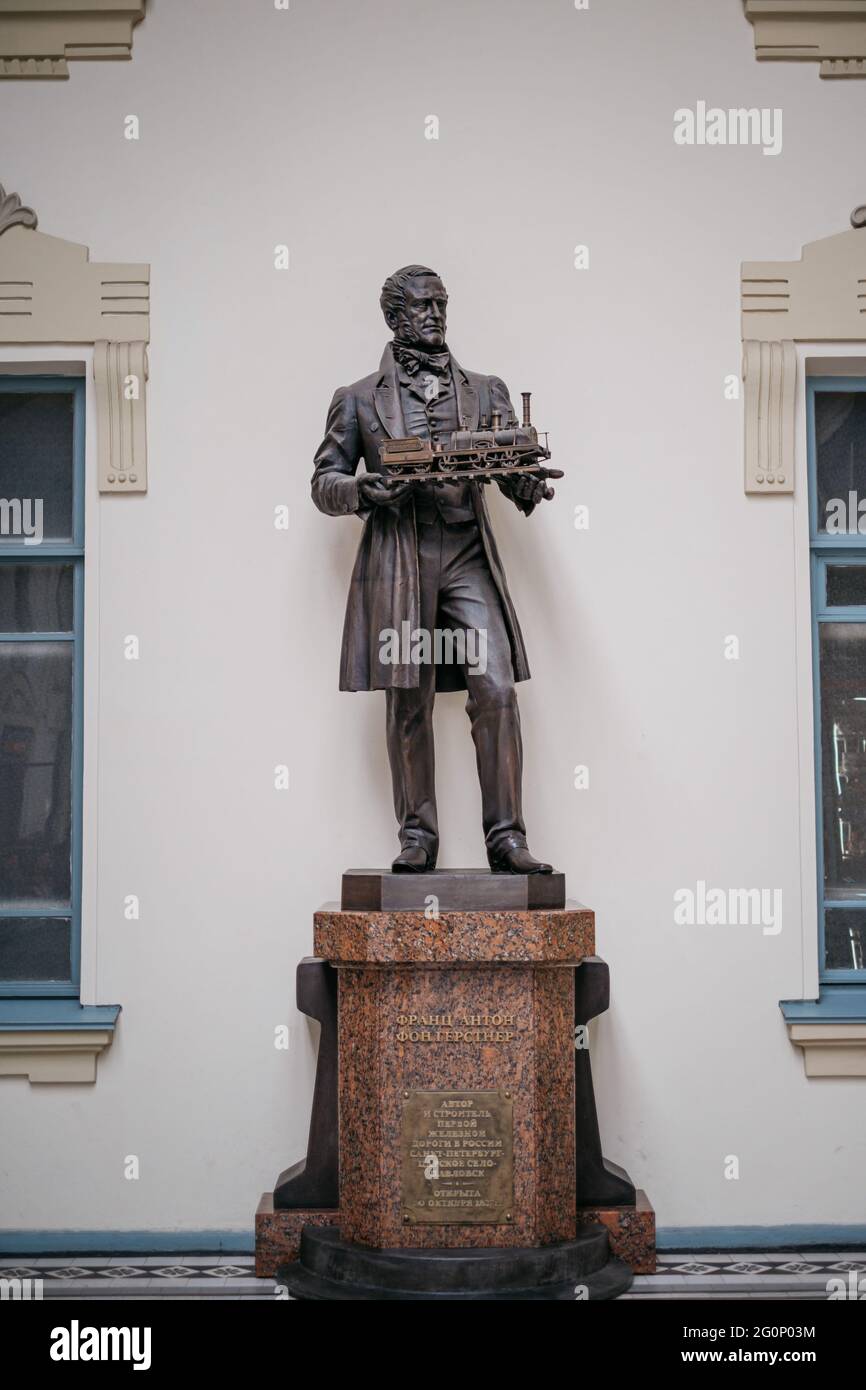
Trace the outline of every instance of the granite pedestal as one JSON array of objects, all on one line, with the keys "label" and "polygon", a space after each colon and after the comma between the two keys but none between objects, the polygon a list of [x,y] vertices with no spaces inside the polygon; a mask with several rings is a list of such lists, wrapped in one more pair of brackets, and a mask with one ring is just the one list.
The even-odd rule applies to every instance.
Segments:
[{"label": "granite pedestal", "polygon": [[[375,911],[326,908],[315,915],[314,956],[298,969],[299,1006],[323,1022],[308,1158],[284,1173],[257,1213],[257,1273],[278,1275],[294,1298],[307,1299],[478,1299],[553,1300],[614,1297],[631,1283],[631,1269],[611,1254],[608,1225],[578,1210],[577,1176],[582,1138],[576,1134],[575,1027],[581,997],[574,984],[583,962],[594,960],[594,914],[578,905],[563,908]],[[336,1009],[328,1001],[336,979]]]}]

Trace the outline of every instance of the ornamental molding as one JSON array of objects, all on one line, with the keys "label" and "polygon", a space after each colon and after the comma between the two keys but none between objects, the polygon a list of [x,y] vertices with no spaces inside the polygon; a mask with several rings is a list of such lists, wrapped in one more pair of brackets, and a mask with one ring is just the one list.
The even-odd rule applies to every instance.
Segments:
[{"label": "ornamental molding", "polygon": [[819,75],[823,78],[866,78],[866,0],[745,0],[745,15],[753,25],[756,56],[760,61],[810,61],[819,63]]},{"label": "ornamental molding", "polygon": [[741,267],[741,329],[743,346],[745,489],[747,493],[791,494],[794,490],[794,433],[796,404],[797,342],[866,342],[866,235],[863,207],[852,213],[852,230],[804,245],[799,261],[744,262]]},{"label": "ornamental molding", "polygon": [[9,207],[9,220],[0,222],[0,345],[35,345],[80,344],[93,346],[100,492],[145,492],[147,488],[146,447],[146,395],[150,268],[147,264],[91,262],[87,247],[35,231],[36,215],[14,194],[7,195],[0,190],[0,212]]},{"label": "ornamental molding", "polygon": [[23,205],[18,194],[14,193],[7,194],[0,183],[0,235],[13,226],[18,225],[33,229],[37,227],[37,217],[35,212],[30,208]]},{"label": "ornamental molding", "polygon": [[69,76],[68,61],[87,60],[131,59],[134,26],[145,16],[145,0],[50,0],[0,0],[0,79],[63,79]]},{"label": "ornamental molding", "polygon": [[809,1022],[805,1023],[788,1023],[787,1030],[791,1043],[802,1049],[806,1076],[811,1077],[866,1077],[866,1024]]},{"label": "ornamental molding", "polygon": [[26,1076],[31,1083],[92,1083],[96,1081],[97,1058],[111,1043],[113,1034],[111,1029],[85,1029],[66,1030],[46,1029],[0,1030],[0,1076]]}]

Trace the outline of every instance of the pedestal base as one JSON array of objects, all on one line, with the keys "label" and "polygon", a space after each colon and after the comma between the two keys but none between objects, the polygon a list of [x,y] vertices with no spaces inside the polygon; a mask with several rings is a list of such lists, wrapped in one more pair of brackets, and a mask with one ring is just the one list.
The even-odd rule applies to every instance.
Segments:
[{"label": "pedestal base", "polygon": [[280,1266],[299,1259],[302,1231],[307,1226],[339,1226],[339,1210],[311,1208],[285,1209],[275,1208],[273,1193],[264,1193],[262,1197],[255,1216],[255,1274],[257,1278],[274,1278]]},{"label": "pedestal base", "polygon": [[[451,910],[327,908],[315,914],[314,956],[298,967],[297,1007],[322,1025],[307,1158],[283,1171],[256,1214],[256,1273],[280,1279],[298,1300],[571,1300],[613,1298],[628,1288],[632,1273],[654,1269],[654,1213],[627,1173],[603,1156],[592,1081],[587,1024],[609,1007],[608,965],[594,954],[594,914],[582,907],[492,908],[488,874],[478,907]],[[367,892],[366,875],[347,874],[343,890]],[[379,888],[400,892],[378,874]]]},{"label": "pedestal base", "polygon": [[538,1247],[459,1249],[401,1249],[375,1250],[344,1241],[335,1228],[303,1228],[299,1262],[280,1267],[277,1278],[295,1300],[310,1301],[597,1301],[615,1298],[629,1288],[633,1275],[626,1265],[610,1256],[607,1232],[599,1225],[585,1227],[574,1240]]},{"label": "pedestal base", "polygon": [[[607,1230],[610,1250],[616,1259],[628,1265],[633,1274],[652,1274],[656,1272],[655,1213],[644,1191],[638,1189],[635,1204],[592,1208],[577,1208],[578,1229],[601,1224]],[[279,1267],[299,1259],[302,1230],[307,1226],[326,1226],[338,1229],[340,1225],[340,1209],[274,1209],[273,1193],[265,1193],[260,1201],[255,1220],[256,1277],[273,1279]]]},{"label": "pedestal base", "polygon": [[638,1189],[634,1204],[579,1208],[577,1212],[578,1228],[599,1223],[608,1231],[611,1248],[617,1257],[625,1261],[635,1274],[654,1274],[657,1270],[655,1213],[645,1191]]}]

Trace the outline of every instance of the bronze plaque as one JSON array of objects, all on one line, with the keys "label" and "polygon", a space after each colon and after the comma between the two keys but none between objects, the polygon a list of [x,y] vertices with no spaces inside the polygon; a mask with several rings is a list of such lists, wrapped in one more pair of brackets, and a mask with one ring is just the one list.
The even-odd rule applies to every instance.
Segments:
[{"label": "bronze plaque", "polygon": [[513,1221],[513,1107],[510,1091],[414,1091],[403,1092],[402,1159],[402,1212],[406,1223],[505,1224]]}]

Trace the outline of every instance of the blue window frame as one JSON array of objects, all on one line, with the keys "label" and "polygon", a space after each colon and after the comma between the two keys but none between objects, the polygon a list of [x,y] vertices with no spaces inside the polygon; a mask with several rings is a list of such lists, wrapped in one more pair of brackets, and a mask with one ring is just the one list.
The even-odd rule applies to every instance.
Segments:
[{"label": "blue window frame", "polygon": [[812,378],[807,381],[809,494],[814,681],[820,981],[825,984],[866,984],[866,378]]},{"label": "blue window frame", "polygon": [[85,394],[83,378],[0,375],[0,996],[78,996],[80,975],[81,884]]}]

